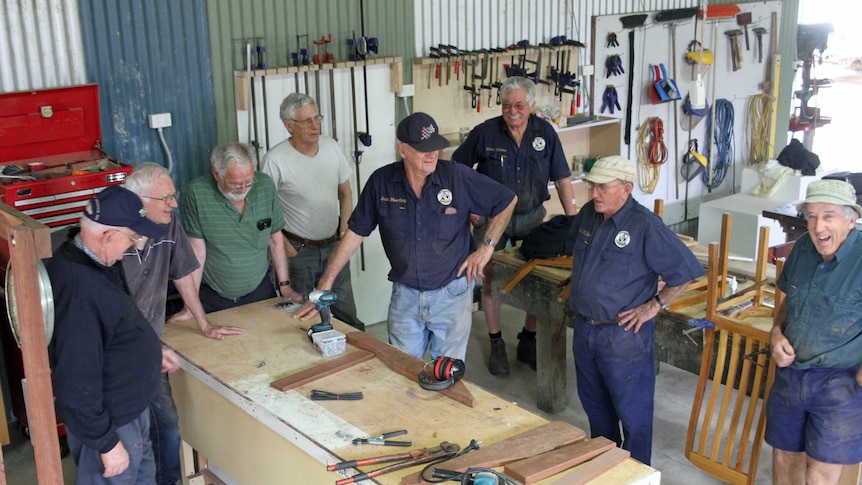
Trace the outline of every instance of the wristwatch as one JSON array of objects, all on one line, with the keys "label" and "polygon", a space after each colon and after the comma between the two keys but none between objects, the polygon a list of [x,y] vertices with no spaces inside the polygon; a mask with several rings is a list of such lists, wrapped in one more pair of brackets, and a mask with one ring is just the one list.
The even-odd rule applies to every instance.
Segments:
[{"label": "wristwatch", "polygon": [[487,237],[482,240],[483,244],[494,247],[495,245],[495,241],[492,239]]},{"label": "wristwatch", "polygon": [[663,302],[658,293],[657,292],[654,296],[654,300],[660,305],[661,310],[668,310],[670,305],[664,302]]},{"label": "wristwatch", "polygon": [[286,280],[288,281],[282,281],[278,282],[278,286],[281,287],[286,286],[290,286],[290,280]]}]

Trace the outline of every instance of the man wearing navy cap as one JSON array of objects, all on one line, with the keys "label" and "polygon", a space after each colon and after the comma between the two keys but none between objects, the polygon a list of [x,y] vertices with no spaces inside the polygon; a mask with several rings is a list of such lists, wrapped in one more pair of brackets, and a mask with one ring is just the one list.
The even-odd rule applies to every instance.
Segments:
[{"label": "man wearing navy cap", "polygon": [[[438,151],[448,146],[448,141],[440,135],[436,122],[426,113],[416,113],[402,120],[397,129],[397,150],[403,160],[378,169],[370,177],[348,222],[348,229],[338,248],[331,256],[317,289],[330,290],[335,277],[367,236],[379,225],[384,249],[392,267],[388,278],[394,283],[388,316],[389,343],[421,359],[428,349],[432,359],[441,356],[464,359],[471,325],[472,289],[476,278],[480,277],[494,250],[494,243],[483,244],[473,252],[470,230],[470,213],[490,218],[486,236],[494,240],[500,239],[518,199],[511,190],[463,165],[438,159]],[[296,315],[306,320],[316,314],[313,306],[309,303]]]},{"label": "man wearing navy cap", "polygon": [[158,337],[131,297],[121,265],[115,265],[131,245],[148,237],[159,237],[165,228],[149,220],[139,196],[117,185],[104,190],[88,203],[80,222],[80,232],[57,249],[47,267],[52,286],[56,312],[54,336],[49,346],[57,411],[66,426],[70,448],[77,465],[77,483],[123,483],[150,484],[155,482],[155,470],[149,434],[150,424],[148,405],[157,392],[160,373],[175,371],[179,365],[177,358],[171,351],[162,349]]}]

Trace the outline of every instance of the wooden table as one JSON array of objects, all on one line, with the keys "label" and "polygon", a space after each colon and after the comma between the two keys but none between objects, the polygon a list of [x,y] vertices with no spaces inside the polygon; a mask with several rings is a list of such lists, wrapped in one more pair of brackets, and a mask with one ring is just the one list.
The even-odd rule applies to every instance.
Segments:
[{"label": "wooden table", "polygon": [[[190,471],[192,448],[207,458],[212,472],[240,483],[328,483],[342,477],[325,470],[325,464],[439,445],[443,440],[466,446],[474,438],[487,445],[547,423],[544,419],[467,382],[477,404],[473,409],[437,393],[423,390],[416,382],[392,371],[378,359],[372,359],[284,393],[269,386],[271,382],[326,361],[312,347],[302,327],[308,327],[272,305],[278,300],[268,300],[208,315],[212,324],[244,327],[247,334],[218,341],[203,337],[192,320],[169,325],[162,340],[180,356],[181,369],[170,377],[179,414],[184,453],[184,470]],[[659,472],[630,458],[595,479],[593,483],[659,484]],[[408,429],[408,434],[396,439],[413,440],[414,448],[351,445],[354,438],[374,435],[398,429]],[[340,393],[360,391],[365,395],[362,401],[311,401],[308,397],[312,388]],[[419,471],[418,467],[378,477],[375,483],[398,484],[402,476]],[[334,321],[335,328],[347,334],[352,328]],[[358,351],[348,344],[346,353]],[[554,477],[539,483],[553,483]]]},{"label": "wooden table", "polygon": [[571,275],[571,270],[542,266],[538,266],[524,278],[507,295],[501,292],[502,287],[521,269],[525,262],[519,255],[517,248],[508,248],[494,253],[491,260],[492,274],[491,288],[495,295],[504,303],[537,316],[537,408],[549,413],[556,413],[565,409],[568,403],[566,391],[566,358],[565,310],[567,303],[558,299],[561,289],[560,284]]}]

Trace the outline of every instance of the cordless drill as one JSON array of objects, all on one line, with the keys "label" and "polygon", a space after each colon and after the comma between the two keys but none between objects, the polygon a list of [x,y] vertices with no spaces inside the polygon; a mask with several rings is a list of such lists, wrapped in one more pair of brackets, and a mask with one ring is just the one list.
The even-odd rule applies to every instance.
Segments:
[{"label": "cordless drill", "polygon": [[324,331],[332,329],[331,320],[331,311],[328,307],[337,301],[337,296],[335,292],[331,290],[319,290],[315,289],[307,295],[307,300],[314,304],[321,317],[321,323],[312,325],[308,332],[309,339],[311,339],[313,333]]}]

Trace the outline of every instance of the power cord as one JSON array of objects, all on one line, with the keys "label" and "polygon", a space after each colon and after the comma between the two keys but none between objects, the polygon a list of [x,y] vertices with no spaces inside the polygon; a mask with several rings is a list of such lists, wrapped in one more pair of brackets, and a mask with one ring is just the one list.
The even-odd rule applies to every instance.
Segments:
[{"label": "power cord", "polygon": [[[425,481],[431,483],[441,483],[453,480],[450,478],[444,478],[436,476],[436,466],[440,464],[465,454],[471,451],[479,449],[481,442],[473,439],[468,446],[467,446],[461,451],[449,457],[430,463],[423,468],[420,474],[420,478]],[[435,466],[435,470],[432,474],[433,478],[426,478],[426,471]],[[456,475],[458,472],[443,470]]]},{"label": "power cord", "polygon": [[702,180],[710,192],[721,184],[734,162],[734,135],[733,131],[734,121],[734,109],[732,103],[726,99],[717,99],[709,115],[707,126],[707,137],[709,139],[713,124],[711,116],[715,116],[715,126],[714,147],[707,146],[705,154],[709,162],[709,169],[712,173],[712,184],[709,183],[709,173],[705,170],[702,174]]}]

